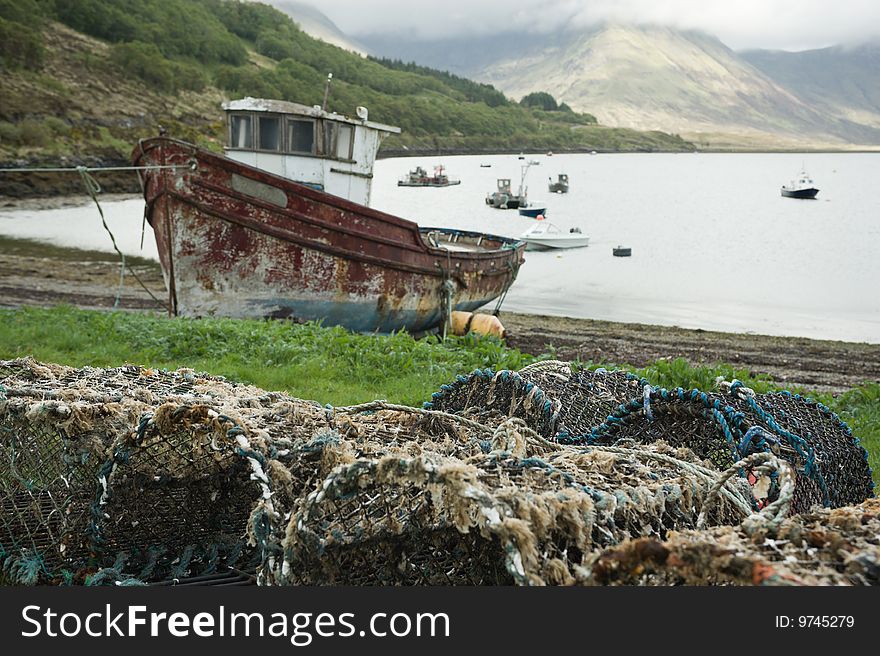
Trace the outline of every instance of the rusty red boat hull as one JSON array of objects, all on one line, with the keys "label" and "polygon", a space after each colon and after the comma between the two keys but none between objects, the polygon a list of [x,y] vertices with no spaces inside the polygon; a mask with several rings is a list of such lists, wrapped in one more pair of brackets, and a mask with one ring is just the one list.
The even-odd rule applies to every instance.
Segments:
[{"label": "rusty red boat hull", "polygon": [[[435,228],[429,237],[414,223],[293,182],[180,141],[162,137],[141,141],[132,154],[134,165],[152,167],[142,171],[147,219],[153,228],[169,296],[170,313],[187,316],[265,317],[317,320],[359,331],[430,330],[443,322],[450,295],[452,309],[472,311],[502,295],[513,282],[523,259],[524,243],[512,239]],[[435,246],[438,242],[452,244],[452,250]]]}]

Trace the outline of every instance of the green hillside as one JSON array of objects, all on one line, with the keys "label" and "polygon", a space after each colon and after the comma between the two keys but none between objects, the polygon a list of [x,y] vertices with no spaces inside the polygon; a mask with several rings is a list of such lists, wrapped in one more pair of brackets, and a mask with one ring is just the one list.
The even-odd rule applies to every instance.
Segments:
[{"label": "green hillside", "polygon": [[264,4],[225,0],[0,0],[0,161],[43,161],[126,158],[136,138],[155,134],[160,124],[172,135],[219,149],[223,128],[220,101],[248,95],[320,104],[327,73],[334,73],[329,109],[350,114],[358,104],[369,107],[371,119],[401,126],[403,134],[385,141],[386,149],[443,150],[685,150],[693,147],[678,137],[658,132],[645,133],[599,127],[591,115],[573,113],[566,106],[549,111],[542,106],[521,106],[492,87],[414,65],[361,57],[307,36],[288,16]]}]

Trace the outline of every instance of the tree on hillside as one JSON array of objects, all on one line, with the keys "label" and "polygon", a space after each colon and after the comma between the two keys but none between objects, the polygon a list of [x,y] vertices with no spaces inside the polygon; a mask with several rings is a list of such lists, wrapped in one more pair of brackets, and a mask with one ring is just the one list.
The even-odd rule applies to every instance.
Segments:
[{"label": "tree on hillside", "polygon": [[537,107],[546,111],[556,111],[560,108],[553,96],[545,92],[533,92],[523,97],[520,101],[520,105],[527,107]]}]

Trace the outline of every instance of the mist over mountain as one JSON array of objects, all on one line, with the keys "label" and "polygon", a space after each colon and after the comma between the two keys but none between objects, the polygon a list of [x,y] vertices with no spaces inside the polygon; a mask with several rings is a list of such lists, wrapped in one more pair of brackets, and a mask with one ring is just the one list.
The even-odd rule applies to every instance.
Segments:
[{"label": "mist over mountain", "polygon": [[659,129],[678,133],[709,146],[774,147],[871,145],[880,144],[880,69],[877,45],[854,49],[834,48],[797,53],[758,51],[736,53],[712,35],[666,27],[605,24],[591,28],[546,33],[503,33],[481,38],[464,37],[422,42],[396,35],[371,35],[360,40],[371,54],[428,65],[494,85],[515,100],[533,91],[547,91],[576,110],[592,113],[604,124],[639,129]]},{"label": "mist over mountain", "polygon": [[270,4],[287,14],[299,25],[302,30],[311,36],[330,44],[363,55],[367,54],[367,49],[355,39],[350,37],[341,31],[333,21],[320,11],[307,4],[293,0],[273,0]]},{"label": "mist over mountain", "polygon": [[740,53],[741,57],[768,76],[795,93],[801,98],[824,111],[845,117],[855,122],[880,128],[880,39],[852,47],[835,47],[797,52],[756,50]]}]

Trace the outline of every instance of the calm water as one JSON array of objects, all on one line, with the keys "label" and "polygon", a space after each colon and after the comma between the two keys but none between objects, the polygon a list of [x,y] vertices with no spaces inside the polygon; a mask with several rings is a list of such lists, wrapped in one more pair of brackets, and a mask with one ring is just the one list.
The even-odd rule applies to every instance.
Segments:
[{"label": "calm water", "polygon": [[[527,172],[530,200],[547,205],[547,219],[565,229],[576,226],[591,237],[590,247],[562,252],[530,252],[504,305],[507,310],[699,328],[880,343],[880,199],[875,191],[880,174],[880,154],[629,154],[625,155],[526,155],[540,163]],[[521,160],[509,155],[380,160],[376,165],[372,206],[426,225],[448,226],[516,236],[532,225],[533,220],[486,206],[483,200],[499,176],[519,181]],[[34,238],[72,247],[113,250],[93,205],[79,208],[34,212],[0,212],[0,235]],[[137,199],[103,203],[109,224],[124,252],[157,257],[149,226],[143,252],[139,247],[143,202]],[[418,164],[430,169],[441,162],[462,185],[440,189],[396,187],[396,179]],[[781,198],[778,187],[797,173],[803,162],[821,191],[815,202]],[[548,194],[547,181],[559,173],[569,173],[571,189],[567,195]],[[610,252],[618,243],[633,248],[632,258],[614,258]]]}]

